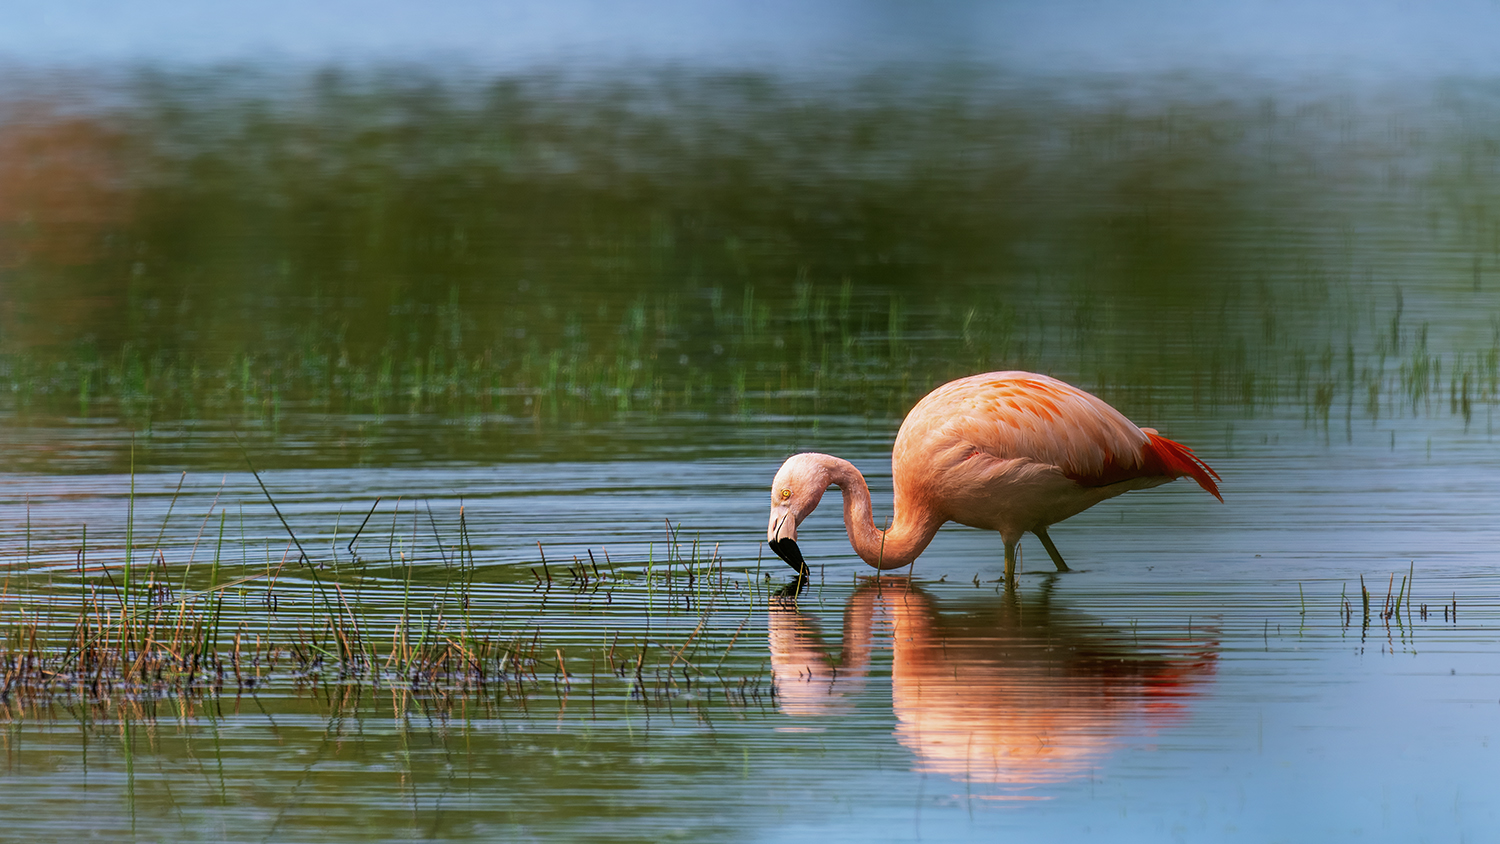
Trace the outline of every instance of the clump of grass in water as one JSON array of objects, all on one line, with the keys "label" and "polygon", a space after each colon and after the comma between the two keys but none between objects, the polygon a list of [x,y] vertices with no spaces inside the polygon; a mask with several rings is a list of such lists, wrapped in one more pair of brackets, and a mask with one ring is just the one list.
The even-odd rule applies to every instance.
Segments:
[{"label": "clump of grass in water", "polygon": [[[479,693],[489,700],[514,699],[520,704],[549,681],[561,699],[584,685],[596,696],[602,668],[629,680],[630,698],[651,705],[665,704],[700,685],[713,683],[724,701],[748,706],[765,694],[763,657],[757,654],[738,678],[721,673],[749,618],[715,616],[722,599],[744,588],[737,578],[725,576],[723,560],[698,546],[669,553],[683,573],[674,578],[648,566],[651,576],[633,578],[606,556],[603,569],[593,558],[572,568],[571,589],[581,595],[597,593],[603,583],[643,604],[660,585],[682,598],[695,626],[689,631],[660,626],[633,645],[627,667],[601,653],[570,656],[577,644],[543,642],[542,617],[505,628],[478,626],[472,590],[477,559],[468,537],[468,516],[460,509],[454,559],[442,556],[436,518],[430,518],[445,580],[421,591],[434,602],[422,609],[413,578],[421,548],[403,547],[402,599],[392,607],[383,594],[365,592],[364,566],[356,559],[334,577],[314,578],[314,561],[294,558],[291,548],[268,568],[252,569],[253,549],[241,548],[240,573],[226,573],[226,562],[235,558],[225,507],[216,496],[199,529],[200,538],[216,514],[211,565],[204,581],[194,583],[191,556],[178,577],[169,577],[168,555],[158,538],[152,563],[142,566],[127,542],[121,555],[110,560],[82,534],[74,579],[47,589],[20,577],[9,595],[17,605],[0,646],[0,664],[6,666],[0,689],[0,712],[10,715],[52,702],[82,701],[93,707],[123,705],[173,696],[188,700],[232,694],[255,694],[267,688],[317,688],[320,684],[391,689],[454,700]],[[127,596],[116,574],[128,558],[134,585]],[[718,662],[700,665],[698,654],[717,634],[720,644],[709,648]],[[72,618],[55,624],[47,612],[56,605],[71,608]],[[264,586],[263,597],[251,601],[245,589]]]}]

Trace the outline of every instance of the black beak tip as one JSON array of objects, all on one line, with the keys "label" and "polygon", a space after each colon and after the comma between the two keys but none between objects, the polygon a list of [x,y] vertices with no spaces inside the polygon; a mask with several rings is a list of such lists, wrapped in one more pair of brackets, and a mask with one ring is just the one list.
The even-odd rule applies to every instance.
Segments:
[{"label": "black beak tip", "polygon": [[809,570],[801,552],[794,540],[787,538],[781,538],[768,543],[773,552],[802,576],[806,576]]}]

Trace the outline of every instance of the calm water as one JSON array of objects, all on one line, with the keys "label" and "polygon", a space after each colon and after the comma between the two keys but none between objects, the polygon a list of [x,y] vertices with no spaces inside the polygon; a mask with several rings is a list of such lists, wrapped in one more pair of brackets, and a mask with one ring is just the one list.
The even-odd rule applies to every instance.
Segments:
[{"label": "calm water", "polygon": [[[286,514],[321,560],[334,556],[318,527],[348,521],[375,494],[429,500],[445,532],[462,497],[479,566],[469,605],[485,628],[567,650],[572,681],[541,675],[524,695],[506,686],[457,695],[283,678],[258,691],[87,707],[72,697],[12,705],[5,730],[7,800],[48,809],[10,816],[17,835],[43,834],[62,820],[112,835],[224,839],[518,836],[773,838],[858,834],[879,839],[988,838],[1000,830],[1043,831],[1065,837],[1380,840],[1414,833],[1482,840],[1497,820],[1487,784],[1493,781],[1500,581],[1490,567],[1496,482],[1487,440],[1444,448],[1442,459],[1387,448],[1251,446],[1219,462],[1236,487],[1224,506],[1180,484],[1099,507],[1053,533],[1080,573],[1025,575],[1015,596],[997,589],[1003,567],[995,537],[952,528],[919,561],[916,579],[864,580],[831,513],[813,520],[805,545],[818,574],[794,607],[759,588],[766,572],[785,582],[780,561],[760,569],[755,531],[767,466],[763,461],[627,462],[508,467],[271,473]],[[11,476],[8,483],[32,496],[33,575],[11,579],[38,589],[73,578],[67,530],[86,517],[93,531],[119,537],[124,478]],[[426,565],[413,604],[452,607],[426,522],[385,504],[363,566],[343,555],[340,579],[368,614],[402,605],[402,578],[380,566],[391,536]],[[700,540],[721,543],[727,589],[643,584],[639,571],[650,547],[660,567],[668,514]],[[537,586],[533,537],[544,540],[554,568],[574,554],[609,552],[622,574],[599,589]],[[301,617],[312,597],[284,584],[278,616],[265,616],[259,582],[230,599],[254,632]],[[229,476],[224,496],[279,557],[285,543],[243,474]],[[138,477],[138,523],[156,525],[177,476]],[[1380,620],[1388,576],[1414,572],[1413,610]],[[203,512],[219,480],[201,478],[177,507]],[[639,687],[629,672],[642,642],[662,642]],[[1375,594],[1376,618],[1364,626],[1357,589],[1362,574]],[[189,546],[199,516],[167,532]],[[684,646],[692,671],[666,664]],[[18,501],[6,510],[12,525],[24,517]]]},{"label": "calm water", "polygon": [[[0,494],[6,672],[0,703],[0,837],[207,840],[479,839],[914,840],[1493,840],[1500,778],[1500,576],[1495,573],[1500,472],[1493,417],[1500,390],[1500,140],[1491,78],[1298,84],[1246,76],[1045,76],[951,67],[807,86],[771,72],[448,73],[435,69],[162,68],[145,64],[88,75],[35,70],[0,91]],[[1224,504],[1183,483],[1106,502],[1051,532],[1077,573],[1055,576],[1040,546],[1024,544],[1020,588],[1007,595],[998,537],[950,526],[904,578],[870,579],[828,507],[798,533],[815,575],[799,596],[785,595],[790,571],[762,548],[766,486],[782,458],[804,448],[850,456],[889,507],[888,446],[907,407],[944,379],[999,367],[1043,370],[1102,394],[1130,416],[1192,446],[1223,475]],[[241,653],[219,684],[90,683],[66,658],[75,624],[133,601],[158,625],[212,611],[220,651]],[[421,668],[391,655],[438,642],[445,657]],[[336,653],[330,618],[378,668]],[[20,682],[33,641],[53,660]],[[451,667],[490,643],[484,674]],[[252,458],[287,525],[246,469]],[[128,547],[136,592],[121,592]]]}]

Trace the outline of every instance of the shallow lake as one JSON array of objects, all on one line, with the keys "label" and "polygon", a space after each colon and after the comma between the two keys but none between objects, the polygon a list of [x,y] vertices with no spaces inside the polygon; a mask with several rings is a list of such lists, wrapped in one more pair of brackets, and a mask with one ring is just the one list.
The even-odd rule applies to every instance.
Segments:
[{"label": "shallow lake", "polygon": [[[40,71],[0,93],[0,458],[2,837],[209,840],[585,839],[590,840],[976,840],[1479,841],[1500,829],[1499,459],[1492,420],[1500,391],[1500,140],[1493,86],[1460,81],[1297,85],[1225,75],[1203,85],[1164,75],[1132,83],[973,71],[881,75],[807,91],[774,73],[479,74],[114,68],[94,79]],[[1017,589],[1005,590],[999,537],[949,525],[908,573],[877,578],[851,551],[835,506],[825,505],[798,533],[813,574],[801,591],[763,542],[769,483],[782,458],[803,449],[848,456],[871,480],[878,518],[890,508],[889,447],[906,409],[949,377],[1007,367],[1048,372],[1104,396],[1135,421],[1189,445],[1222,475],[1223,504],[1185,481],[1113,499],[1051,531],[1075,571],[1060,575],[1028,538]]]},{"label": "shallow lake", "polygon": [[[17,829],[44,835],[63,813],[99,833],[192,838],[500,836],[803,838],[858,830],[874,839],[985,838],[1000,830],[1046,830],[1066,837],[1362,840],[1453,830],[1482,835],[1496,821],[1486,783],[1493,780],[1500,580],[1490,568],[1496,482],[1488,440],[1443,447],[1443,459],[1378,447],[1246,446],[1218,467],[1234,487],[1223,505],[1182,484],[1104,504],[1053,532],[1079,572],[1033,571],[1040,548],[1028,544],[1017,592],[1003,591],[997,538],[950,527],[907,578],[868,579],[832,514],[818,514],[803,537],[816,574],[795,604],[771,591],[789,579],[780,561],[763,562],[756,533],[768,464],[751,459],[267,473],[284,513],[319,559],[333,560],[329,523],[356,524],[375,494],[424,502],[420,511],[378,508],[383,529],[356,546],[400,544],[427,567],[414,578],[345,556],[337,577],[366,616],[460,612],[424,507],[448,534],[462,499],[477,569],[464,588],[476,628],[560,648],[572,677],[542,667],[534,678],[463,690],[274,675],[264,688],[180,696],[119,693],[108,707],[65,695],[12,703],[5,734],[8,802],[49,808],[14,818]],[[35,543],[29,576],[12,575],[11,591],[76,577],[64,526],[85,519],[104,536],[120,536],[128,481],[120,476],[10,477],[11,488],[29,490]],[[283,582],[271,614],[258,581],[229,601],[250,636],[315,612],[311,592]],[[220,500],[279,556],[287,545],[247,475],[231,475]],[[722,562],[697,569],[712,586],[684,582],[692,550],[667,563],[666,517],[681,521],[677,545],[715,543]],[[158,525],[177,476],[137,477],[137,525]],[[592,551],[606,569],[594,586],[565,582],[561,570]],[[218,480],[190,484],[177,512],[205,512]],[[165,557],[183,558],[201,520],[180,517]],[[537,583],[534,537],[544,541],[556,583]],[[1408,593],[1399,614],[1388,613],[1390,577]],[[1359,589],[1362,576],[1375,604],[1366,623]],[[653,551],[658,580],[644,579]]]}]

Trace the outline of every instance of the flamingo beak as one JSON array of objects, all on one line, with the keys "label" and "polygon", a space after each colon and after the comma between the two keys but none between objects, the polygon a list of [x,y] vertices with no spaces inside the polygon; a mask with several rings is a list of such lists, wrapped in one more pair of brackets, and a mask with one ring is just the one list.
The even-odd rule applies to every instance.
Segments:
[{"label": "flamingo beak", "polygon": [[807,576],[809,572],[806,562],[795,541],[796,531],[796,523],[794,515],[788,510],[778,513],[773,510],[768,533],[768,545],[773,552],[802,576]]},{"label": "flamingo beak", "polygon": [[810,571],[795,541],[789,538],[783,538],[768,543],[772,551],[802,576],[807,576]]}]

